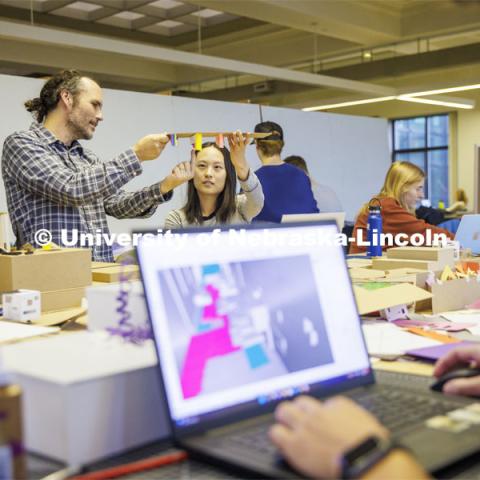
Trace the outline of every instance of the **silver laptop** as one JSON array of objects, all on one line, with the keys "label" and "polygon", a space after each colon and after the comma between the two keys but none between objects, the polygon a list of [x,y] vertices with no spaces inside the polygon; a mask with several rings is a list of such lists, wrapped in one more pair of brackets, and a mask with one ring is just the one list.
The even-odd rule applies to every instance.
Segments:
[{"label": "silver laptop", "polygon": [[345,221],[345,212],[327,212],[325,213],[296,214],[289,214],[283,215],[281,221],[282,223],[303,222],[323,221],[327,220],[332,220],[336,221],[339,231],[342,231]]},{"label": "silver laptop", "polygon": [[480,255],[480,214],[471,214],[467,215],[463,215],[454,239],[459,241],[461,247],[465,249],[467,248],[471,250],[473,254]]},{"label": "silver laptop", "polygon": [[302,224],[280,224],[266,227],[259,224],[228,230],[197,229],[139,242],[138,257],[159,360],[159,370],[165,395],[175,444],[198,456],[258,476],[281,478],[295,475],[278,460],[278,455],[268,439],[267,432],[273,421],[272,412],[280,401],[303,393],[323,398],[341,392],[369,408],[412,450],[427,469],[436,471],[472,452],[480,450],[480,425],[470,425],[461,432],[461,443],[458,433],[425,426],[425,419],[467,405],[469,400],[453,399],[424,389],[418,392],[410,380],[400,385],[376,385],[369,359],[341,245],[333,241],[339,230],[333,221]]}]

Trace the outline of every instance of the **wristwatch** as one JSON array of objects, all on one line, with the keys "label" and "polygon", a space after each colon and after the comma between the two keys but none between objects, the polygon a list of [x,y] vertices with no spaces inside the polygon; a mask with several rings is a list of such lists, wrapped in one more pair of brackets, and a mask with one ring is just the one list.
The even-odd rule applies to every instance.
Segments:
[{"label": "wristwatch", "polygon": [[342,479],[355,479],[360,477],[375,465],[394,449],[403,447],[390,439],[382,439],[376,436],[370,436],[361,443],[344,453],[341,462],[342,471],[341,476]]}]

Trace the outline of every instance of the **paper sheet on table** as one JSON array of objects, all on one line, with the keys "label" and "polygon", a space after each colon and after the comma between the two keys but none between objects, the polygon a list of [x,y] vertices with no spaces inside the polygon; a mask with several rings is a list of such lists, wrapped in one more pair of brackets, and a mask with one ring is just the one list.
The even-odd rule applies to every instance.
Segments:
[{"label": "paper sheet on table", "polygon": [[377,322],[372,323],[364,323],[362,326],[366,341],[369,354],[376,354],[380,355],[393,354],[402,354],[409,350],[431,346],[440,345],[439,341],[417,335],[405,331],[396,326],[389,323]]},{"label": "paper sheet on table", "polygon": [[0,344],[8,343],[17,341],[32,337],[41,336],[56,333],[61,330],[57,327],[48,327],[17,323],[6,321],[0,321]]},{"label": "paper sheet on table", "polygon": [[442,317],[454,323],[472,323],[476,325],[472,327],[468,327],[468,331],[475,335],[480,335],[480,310],[476,309],[466,309],[462,310],[447,312],[441,314]]},{"label": "paper sheet on table", "polygon": [[361,268],[370,267],[372,263],[372,259],[365,257],[364,259],[362,258],[350,258],[350,260],[347,256],[347,264],[349,268]]}]

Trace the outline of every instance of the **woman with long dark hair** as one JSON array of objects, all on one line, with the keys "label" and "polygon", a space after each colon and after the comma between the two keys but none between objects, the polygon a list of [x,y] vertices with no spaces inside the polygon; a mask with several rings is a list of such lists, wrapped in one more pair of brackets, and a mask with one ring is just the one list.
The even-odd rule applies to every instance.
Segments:
[{"label": "woman with long dark hair", "polygon": [[[248,223],[261,211],[264,201],[263,191],[260,183],[254,172],[250,169],[245,156],[245,150],[249,140],[248,134],[245,139],[239,131],[228,137],[230,151],[224,147],[219,147],[215,142],[203,144],[202,150],[196,152],[191,162],[185,162],[177,166],[177,175],[188,181],[187,202],[185,206],[179,209],[171,211],[167,216],[165,222],[165,229],[174,229],[194,225],[211,226],[209,225]],[[242,190],[242,194],[236,194],[236,181],[238,177]]]}]

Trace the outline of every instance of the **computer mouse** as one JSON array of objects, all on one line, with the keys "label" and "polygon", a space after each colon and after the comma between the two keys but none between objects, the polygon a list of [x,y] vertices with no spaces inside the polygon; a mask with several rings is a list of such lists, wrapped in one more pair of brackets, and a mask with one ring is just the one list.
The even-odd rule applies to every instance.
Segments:
[{"label": "computer mouse", "polygon": [[444,386],[448,381],[460,378],[467,378],[475,376],[480,376],[480,368],[463,368],[459,369],[453,370],[446,373],[437,379],[430,387],[432,391],[442,392]]}]

